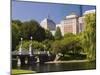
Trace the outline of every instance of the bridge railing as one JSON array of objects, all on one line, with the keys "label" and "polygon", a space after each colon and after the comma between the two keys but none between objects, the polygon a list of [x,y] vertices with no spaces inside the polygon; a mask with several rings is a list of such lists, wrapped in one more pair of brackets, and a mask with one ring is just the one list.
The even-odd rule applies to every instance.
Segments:
[{"label": "bridge railing", "polygon": [[[14,52],[13,50],[12,55],[29,55],[30,54],[28,50],[22,50],[21,53],[17,50],[15,51]],[[38,51],[34,50],[33,52],[32,50],[32,55],[36,55],[35,54],[37,55],[42,54],[49,54],[49,51]]]}]

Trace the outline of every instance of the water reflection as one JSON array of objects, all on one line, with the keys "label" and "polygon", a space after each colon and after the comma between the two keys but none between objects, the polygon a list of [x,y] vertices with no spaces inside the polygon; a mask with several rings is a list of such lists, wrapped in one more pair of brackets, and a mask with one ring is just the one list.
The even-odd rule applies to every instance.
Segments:
[{"label": "water reflection", "polygon": [[63,63],[59,64],[61,63],[58,63],[54,64],[56,63],[42,64],[38,63],[31,65],[26,65],[18,67],[18,66],[13,64],[12,68],[15,69],[20,69],[31,70],[35,71],[39,73],[48,72],[52,72],[65,71],[79,70],[95,69],[96,67],[96,63],[94,62],[83,62],[79,63]]}]

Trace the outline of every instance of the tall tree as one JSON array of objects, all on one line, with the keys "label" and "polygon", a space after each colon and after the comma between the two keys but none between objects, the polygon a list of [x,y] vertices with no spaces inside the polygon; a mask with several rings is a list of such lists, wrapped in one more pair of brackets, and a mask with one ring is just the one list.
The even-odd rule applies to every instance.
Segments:
[{"label": "tall tree", "polygon": [[52,40],[54,40],[54,36],[52,34],[49,30],[45,30],[45,39]]},{"label": "tall tree", "polygon": [[17,26],[22,26],[22,22],[19,20],[12,20],[12,23],[19,25]]},{"label": "tall tree", "polygon": [[15,50],[16,46],[19,44],[19,40],[21,35],[20,34],[20,26],[19,28],[18,24],[15,23],[15,21],[13,24],[12,22],[12,50]]},{"label": "tall tree", "polygon": [[45,39],[45,30],[41,27],[37,21],[31,20],[32,21],[27,21],[23,23],[22,28],[22,32],[21,33],[23,38],[27,40],[29,40],[29,39],[32,35],[33,39],[33,40],[42,41]]},{"label": "tall tree", "polygon": [[55,34],[55,38],[56,40],[60,40],[62,37],[61,31],[59,27],[57,27]]},{"label": "tall tree", "polygon": [[85,15],[85,29],[83,35],[83,41],[82,39],[84,51],[87,53],[87,58],[91,60],[95,60],[96,56],[96,14],[94,13],[89,14]]},{"label": "tall tree", "polygon": [[19,20],[12,20],[12,50],[15,50],[16,46],[19,44],[20,40],[21,37],[25,39],[23,40],[29,40],[32,35],[33,39],[34,40],[39,41],[43,41],[45,38],[45,30],[40,26],[38,22],[33,20],[29,21],[22,22]]}]

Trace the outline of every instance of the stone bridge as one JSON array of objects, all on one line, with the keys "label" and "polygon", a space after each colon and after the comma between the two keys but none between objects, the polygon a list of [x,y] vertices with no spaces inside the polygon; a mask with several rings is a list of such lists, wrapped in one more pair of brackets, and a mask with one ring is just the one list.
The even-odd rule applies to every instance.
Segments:
[{"label": "stone bridge", "polygon": [[[21,37],[21,43],[18,50],[14,50],[12,53],[12,61],[13,61],[16,60],[18,65],[20,66],[21,65],[28,64],[32,64],[40,62],[38,63],[44,63],[45,62],[55,60],[53,59],[54,57],[55,56],[48,51],[43,50],[45,51],[39,51],[36,49],[32,48],[32,36],[31,38],[31,42],[29,46],[29,49],[22,48],[22,40],[23,40]],[[13,63],[14,62],[12,62],[12,63]]]},{"label": "stone bridge", "polygon": [[21,66],[19,65],[30,64],[39,63],[43,63],[48,61],[52,61],[53,59],[52,58],[52,54],[48,51],[36,51],[32,50],[31,52],[27,50],[21,50],[21,52],[17,50],[16,50],[12,52],[12,60],[16,60],[17,61],[17,65]]}]

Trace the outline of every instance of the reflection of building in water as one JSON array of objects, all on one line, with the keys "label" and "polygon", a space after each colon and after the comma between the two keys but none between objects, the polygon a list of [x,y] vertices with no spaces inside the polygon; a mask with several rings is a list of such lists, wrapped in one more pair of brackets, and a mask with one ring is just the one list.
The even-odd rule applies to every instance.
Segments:
[{"label": "reflection of building in water", "polygon": [[40,25],[45,29],[47,29],[51,31],[54,36],[56,28],[57,27],[59,27],[61,30],[62,35],[66,34],[67,33],[71,33],[76,34],[82,32],[84,29],[84,15],[91,13],[95,13],[95,10],[87,10],[89,11],[85,11],[83,14],[83,17],[82,15],[80,16],[79,16],[74,13],[71,14],[65,17],[65,19],[61,20],[60,24],[54,24],[56,23],[52,20],[48,18],[46,18],[42,21],[41,21]]}]

